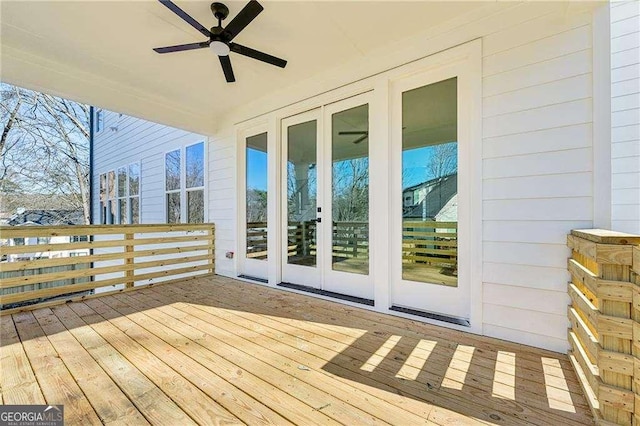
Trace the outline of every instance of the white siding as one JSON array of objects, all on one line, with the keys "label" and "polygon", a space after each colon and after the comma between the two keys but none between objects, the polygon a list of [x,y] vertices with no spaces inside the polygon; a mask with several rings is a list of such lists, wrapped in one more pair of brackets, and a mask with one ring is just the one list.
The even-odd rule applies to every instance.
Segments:
[{"label": "white siding", "polygon": [[611,159],[612,177],[611,208],[612,226],[614,230],[640,234],[640,1],[611,3],[610,15],[611,21],[611,107],[612,137]]},{"label": "white siding", "polygon": [[165,223],[164,190],[164,154],[169,151],[201,141],[206,141],[208,137],[159,124],[123,115],[114,112],[104,111],[104,129],[94,135],[93,159],[94,163],[92,192],[93,196],[93,223],[99,223],[99,175],[140,160],[141,169],[140,192],[141,199],[140,203],[141,223]]},{"label": "white siding", "polygon": [[567,350],[566,334],[567,284],[566,260],[569,254],[566,244],[566,234],[573,228],[591,228],[593,217],[592,110],[591,13],[586,13],[566,19],[554,14],[534,19],[536,25],[523,32],[524,24],[504,29],[484,38],[483,85],[483,300],[484,334],[560,351]]}]

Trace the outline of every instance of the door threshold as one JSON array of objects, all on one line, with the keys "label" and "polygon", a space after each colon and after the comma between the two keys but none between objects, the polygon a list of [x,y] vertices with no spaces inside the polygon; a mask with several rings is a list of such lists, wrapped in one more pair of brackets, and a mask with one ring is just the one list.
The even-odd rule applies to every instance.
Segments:
[{"label": "door threshold", "polygon": [[256,277],[248,275],[243,274],[239,274],[241,275],[238,275],[238,278],[246,279],[248,280],[255,281],[263,283],[268,284],[268,280],[266,279]]},{"label": "door threshold", "polygon": [[466,319],[455,317],[424,311],[404,307],[400,306],[392,305],[389,310],[431,319],[454,324],[467,327],[470,327],[470,322]]},{"label": "door threshold", "polygon": [[338,293],[315,288],[286,282],[280,282],[278,286],[297,290],[329,297],[369,306],[374,306],[374,300]]}]

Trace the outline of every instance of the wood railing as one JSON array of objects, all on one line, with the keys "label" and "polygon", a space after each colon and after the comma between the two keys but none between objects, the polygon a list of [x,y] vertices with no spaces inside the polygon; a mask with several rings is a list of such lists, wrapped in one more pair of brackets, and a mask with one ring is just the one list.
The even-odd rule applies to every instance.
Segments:
[{"label": "wood railing", "polygon": [[571,350],[569,354],[597,423],[604,425],[636,425],[640,423],[640,236],[602,230],[574,230],[568,237],[568,246],[573,251],[567,265],[572,278],[568,288],[571,304],[567,310],[571,326],[568,335]]},{"label": "wood railing", "polygon": [[[457,222],[418,221],[412,220],[403,222],[403,262],[424,264],[456,268],[457,263]],[[369,223],[362,221],[333,222],[332,227],[333,242],[332,253],[333,257],[348,258],[367,258],[369,254]],[[316,224],[313,220],[302,222],[289,222],[288,233],[288,256],[314,255],[316,248],[315,237]],[[247,226],[247,258],[266,258],[267,252],[267,224],[263,222],[249,222]]]},{"label": "wood railing", "polygon": [[215,229],[213,224],[176,224],[172,225],[117,225],[0,227],[0,236],[5,244],[0,247],[1,262],[0,267],[0,304],[4,311],[66,297],[84,297],[94,292],[119,291],[199,274],[215,272],[214,255],[214,236]]},{"label": "wood railing", "polygon": [[403,263],[417,263],[438,266],[452,267],[455,269],[457,265],[457,222],[419,221],[403,221]]}]

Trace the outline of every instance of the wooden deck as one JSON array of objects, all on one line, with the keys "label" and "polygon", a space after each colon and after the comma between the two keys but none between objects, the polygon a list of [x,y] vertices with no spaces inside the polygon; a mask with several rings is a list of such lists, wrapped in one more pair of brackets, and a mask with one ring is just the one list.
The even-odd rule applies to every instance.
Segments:
[{"label": "wooden deck", "polygon": [[237,423],[256,424],[426,424],[583,425],[592,423],[592,417],[566,355],[446,329],[225,278],[212,276],[1,317],[1,402],[5,404],[64,404],[67,424],[163,424],[172,425]]}]

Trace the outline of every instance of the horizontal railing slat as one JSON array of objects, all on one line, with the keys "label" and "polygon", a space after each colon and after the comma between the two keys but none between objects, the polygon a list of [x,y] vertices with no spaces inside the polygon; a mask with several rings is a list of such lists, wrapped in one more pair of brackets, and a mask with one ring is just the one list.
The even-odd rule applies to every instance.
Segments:
[{"label": "horizontal railing slat", "polygon": [[0,302],[3,308],[13,309],[12,304],[31,301],[38,302],[43,299],[90,291],[101,287],[125,284],[129,288],[146,281],[206,271],[215,273],[214,255],[215,228],[213,224],[184,224],[174,225],[160,224],[156,225],[110,225],[14,227],[0,227],[3,238],[57,237],[64,236],[87,236],[87,241],[66,242],[69,238],[56,238],[46,244],[41,244],[0,247],[0,253],[5,262],[0,263]]}]

